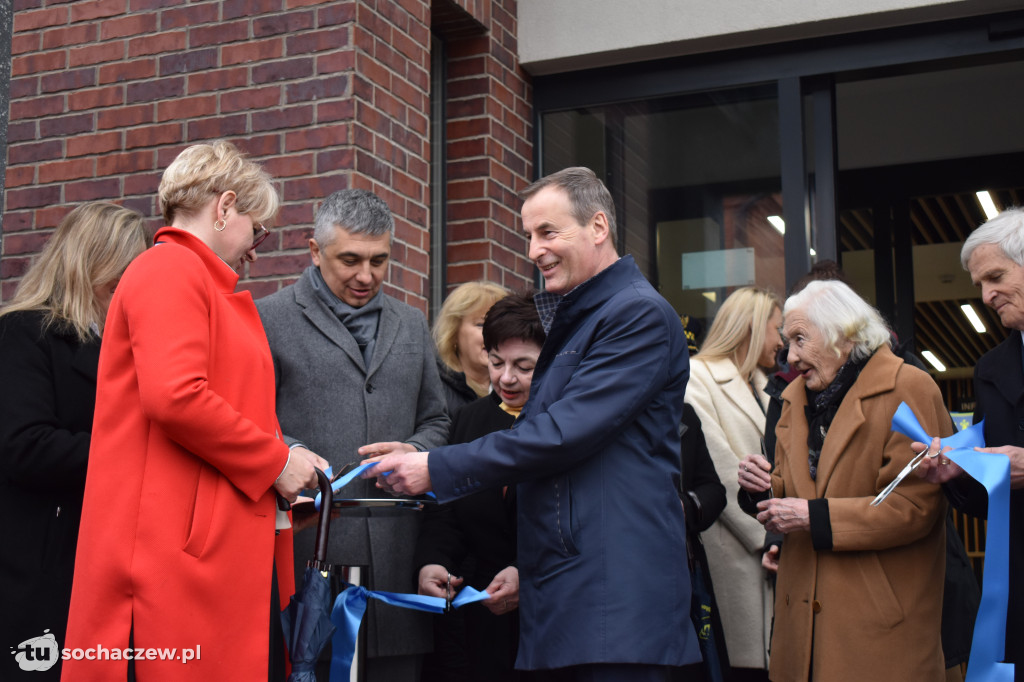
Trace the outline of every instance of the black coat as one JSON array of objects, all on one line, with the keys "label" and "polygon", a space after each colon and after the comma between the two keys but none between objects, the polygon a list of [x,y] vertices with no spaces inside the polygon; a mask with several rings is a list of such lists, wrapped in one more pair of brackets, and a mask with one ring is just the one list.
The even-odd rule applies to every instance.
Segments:
[{"label": "black coat", "polygon": [[[465,580],[465,584],[483,591],[499,571],[516,563],[516,517],[515,486],[509,486],[505,494],[501,488],[488,489],[448,503],[425,509],[415,554],[415,566],[438,564]],[[518,643],[518,611],[496,616],[480,604],[472,604],[442,617],[444,622],[437,623],[447,638],[455,638],[454,652],[450,642],[438,642],[437,652],[444,652],[445,659],[431,663],[444,669],[428,679],[457,679],[503,681],[528,679],[528,674],[513,669]],[[515,419],[499,407],[500,398],[494,392],[459,409],[453,420],[450,443],[465,443],[494,431],[510,428]]]},{"label": "black coat", "polygon": [[698,534],[711,526],[721,513],[727,503],[725,489],[721,482],[707,448],[701,427],[701,422],[694,409],[690,404],[684,402],[681,433],[681,454],[682,476],[681,498],[684,506],[688,536],[688,542],[692,542]]},{"label": "black coat", "polygon": [[[984,418],[984,436],[986,445],[990,447],[1011,446],[1024,447],[1024,367],[1021,334],[1012,330],[1007,339],[980,359],[975,367],[974,386],[976,405],[974,416],[975,424]],[[1024,490],[1018,489],[1010,491],[1009,590],[1005,655],[1007,661],[1017,663],[1016,680],[1024,680],[1024,585],[1019,578],[1024,570]],[[987,494],[983,488],[968,477],[964,477],[946,488],[951,501],[965,512],[983,518],[987,517]]]},{"label": "black coat", "polygon": [[[16,312],[0,317],[0,525],[4,547],[0,557],[0,642],[9,648],[49,630],[63,647],[69,603],[95,399],[99,341],[81,344],[75,335],[42,328],[43,314],[35,312]],[[15,679],[20,672],[12,655],[0,656],[0,679]],[[33,673],[33,679],[58,679],[60,668],[58,664],[45,673]]]}]

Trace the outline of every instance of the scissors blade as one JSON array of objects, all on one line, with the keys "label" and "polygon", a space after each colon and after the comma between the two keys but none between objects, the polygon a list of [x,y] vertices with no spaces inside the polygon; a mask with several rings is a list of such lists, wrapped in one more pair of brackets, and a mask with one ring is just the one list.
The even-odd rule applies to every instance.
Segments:
[{"label": "scissors blade", "polygon": [[878,494],[870,504],[870,506],[877,506],[888,497],[899,484],[904,479],[927,457],[933,457],[937,455],[930,454],[927,449],[916,456],[906,465],[892,482],[884,488],[882,492]]}]

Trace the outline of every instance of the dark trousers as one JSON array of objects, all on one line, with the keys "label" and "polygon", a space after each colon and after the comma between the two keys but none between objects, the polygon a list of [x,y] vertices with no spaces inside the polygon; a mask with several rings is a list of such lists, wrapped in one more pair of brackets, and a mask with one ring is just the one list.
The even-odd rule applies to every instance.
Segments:
[{"label": "dark trousers", "polygon": [[668,666],[637,664],[589,664],[549,670],[535,671],[530,673],[537,682],[672,682],[676,668]]}]

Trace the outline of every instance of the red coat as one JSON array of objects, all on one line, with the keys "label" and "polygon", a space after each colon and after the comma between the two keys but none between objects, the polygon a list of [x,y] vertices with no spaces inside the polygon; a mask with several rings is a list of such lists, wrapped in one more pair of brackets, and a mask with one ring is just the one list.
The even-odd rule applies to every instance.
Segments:
[{"label": "red coat", "polygon": [[[234,293],[238,275],[197,238],[179,229],[165,228],[156,234],[158,244],[135,260],[122,277],[108,315],[100,358],[95,416],[66,647],[125,649],[133,627],[135,648],[176,649],[177,661],[135,661],[140,680],[267,680],[272,561],[276,558],[283,605],[294,587],[290,530],[275,536],[276,499],[272,485],[286,464],[288,448],[278,437],[272,357],[250,293]],[[66,660],[63,681],[126,679],[126,661]],[[197,661],[182,662],[181,651],[198,647]]]}]

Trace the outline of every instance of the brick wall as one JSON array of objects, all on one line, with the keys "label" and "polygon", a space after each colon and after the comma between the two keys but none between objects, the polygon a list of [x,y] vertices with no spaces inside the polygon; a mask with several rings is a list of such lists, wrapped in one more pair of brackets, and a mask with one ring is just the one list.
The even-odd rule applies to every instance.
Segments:
[{"label": "brick wall", "polygon": [[[10,299],[17,282],[58,221],[77,202],[108,199],[135,208],[159,223],[155,194],[162,169],[188,144],[224,136],[261,161],[275,178],[284,202],[277,227],[245,274],[243,285],[260,297],[293,280],[309,263],[306,242],[317,200],[340,188],[363,187],[381,194],[396,216],[396,239],[386,291],[426,311],[429,273],[429,119],[431,2],[424,0],[326,2],[315,0],[99,0],[67,2],[15,0],[0,301]],[[514,193],[530,179],[531,137],[528,87],[515,59],[515,0],[434,2],[470,15],[482,28],[474,37],[452,39],[449,122],[449,280],[456,282],[482,277],[509,284],[527,281],[531,273],[516,223]]]}]

